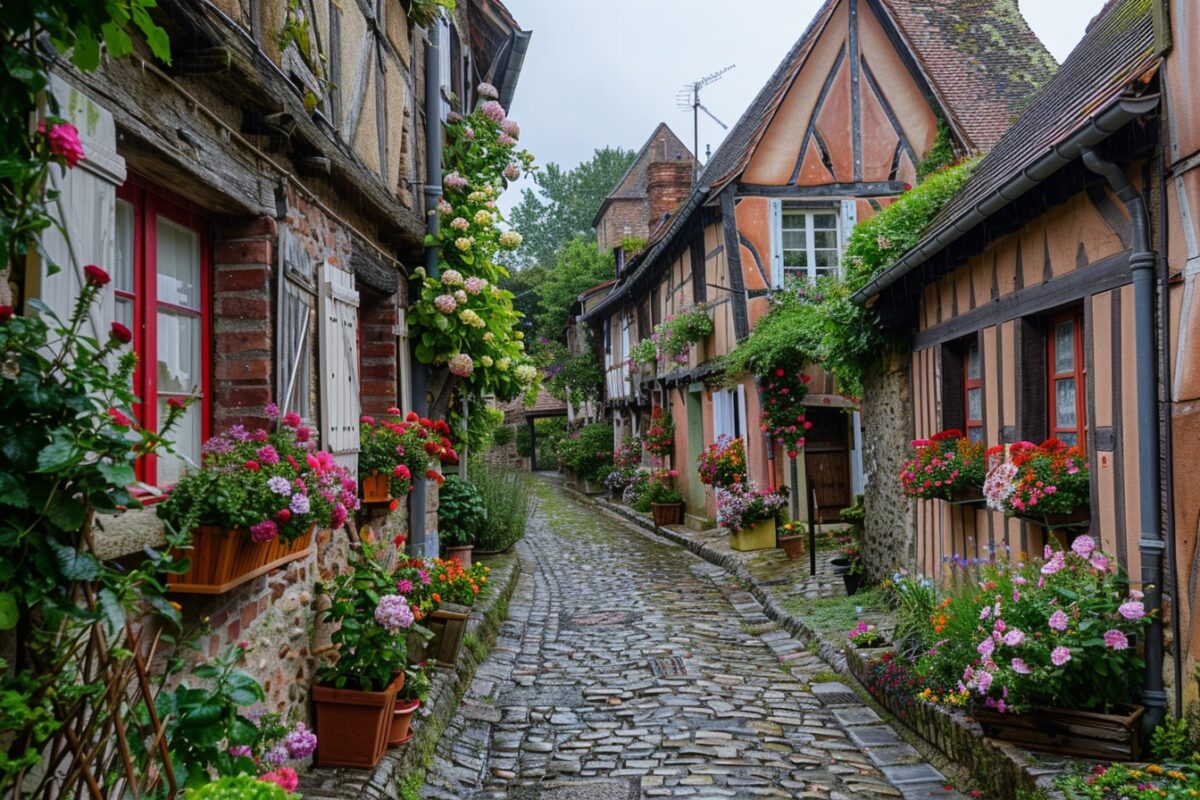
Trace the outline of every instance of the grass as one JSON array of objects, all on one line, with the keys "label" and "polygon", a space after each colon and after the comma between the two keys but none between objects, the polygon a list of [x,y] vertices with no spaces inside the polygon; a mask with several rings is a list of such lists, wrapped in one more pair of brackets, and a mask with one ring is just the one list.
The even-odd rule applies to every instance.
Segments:
[{"label": "grass", "polygon": [[856,610],[861,607],[865,610],[884,610],[886,607],[882,591],[874,588],[859,591],[856,595],[814,599],[804,598],[790,598],[782,601],[782,606],[791,614],[802,619],[818,632],[822,634],[852,630],[862,616]]},{"label": "grass", "polygon": [[826,670],[815,673],[812,677],[812,683],[823,683],[842,682],[843,676],[838,673],[829,670]]},{"label": "grass", "polygon": [[752,624],[744,622],[740,624],[741,631],[749,635],[757,636],[778,628],[777,623],[773,622],[756,623]]}]

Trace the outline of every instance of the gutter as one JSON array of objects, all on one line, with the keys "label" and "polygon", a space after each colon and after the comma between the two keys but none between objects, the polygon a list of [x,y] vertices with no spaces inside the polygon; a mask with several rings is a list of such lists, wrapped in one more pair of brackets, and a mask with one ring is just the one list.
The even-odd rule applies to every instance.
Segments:
[{"label": "gutter", "polygon": [[1095,146],[1132,121],[1154,109],[1161,101],[1158,93],[1139,97],[1120,97],[1106,109],[1092,116],[1080,129],[1063,141],[1050,147],[1047,152],[945,227],[934,236],[907,253],[890,267],[852,295],[853,302],[863,305],[941,251],[1051,177],[1077,158],[1081,149]]},{"label": "gutter", "polygon": [[510,50],[502,83],[500,102],[505,109],[511,109],[511,105],[516,86],[530,42],[532,32],[517,30],[510,35]]},{"label": "gutter", "polygon": [[663,236],[646,254],[641,263],[625,283],[616,287],[600,304],[579,318],[584,322],[592,321],[606,314],[631,293],[631,289],[649,270],[669,242],[671,242],[682,226],[703,203],[709,196],[709,187],[700,187],[692,192],[685,204],[681,207]]},{"label": "gutter", "polygon": [[1156,363],[1156,277],[1157,258],[1151,238],[1149,214],[1144,200],[1120,167],[1099,157],[1092,149],[1080,148],[1084,164],[1091,171],[1102,176],[1130,213],[1133,229],[1130,263],[1134,293],[1135,356],[1139,486],[1139,549],[1142,565],[1142,579],[1147,611],[1151,618],[1144,645],[1146,668],[1142,697],[1146,710],[1143,720],[1146,732],[1153,730],[1166,717],[1167,699],[1163,678],[1164,645],[1162,611],[1165,542],[1160,520],[1159,467],[1160,450]]}]

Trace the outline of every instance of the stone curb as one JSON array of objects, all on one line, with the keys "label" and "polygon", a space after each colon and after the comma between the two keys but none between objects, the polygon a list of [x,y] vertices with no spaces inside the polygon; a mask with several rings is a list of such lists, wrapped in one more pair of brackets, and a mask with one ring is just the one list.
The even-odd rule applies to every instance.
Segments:
[{"label": "stone curb", "polygon": [[[455,670],[441,669],[436,671],[430,693],[414,723],[415,734],[412,740],[399,748],[390,748],[377,766],[371,771],[342,768],[313,768],[301,777],[300,791],[306,800],[343,800],[350,797],[366,800],[397,800],[402,797],[402,787],[411,776],[423,774],[429,757],[452,719],[480,663],[465,645],[461,647]],[[504,620],[499,607],[505,607],[516,588],[520,572],[520,559],[515,552],[505,556],[507,563],[493,567],[490,579],[496,590],[489,594],[484,603],[473,607],[463,639],[473,636],[491,648]]]}]

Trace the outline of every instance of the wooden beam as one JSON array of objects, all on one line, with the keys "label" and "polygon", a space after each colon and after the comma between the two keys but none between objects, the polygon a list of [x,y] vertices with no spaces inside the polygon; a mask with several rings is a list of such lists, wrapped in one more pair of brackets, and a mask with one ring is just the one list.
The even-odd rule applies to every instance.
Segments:
[{"label": "wooden beam", "polygon": [[735,211],[734,192],[734,185],[730,184],[722,191],[720,197],[720,205],[723,217],[723,229],[727,258],[735,335],[736,340],[740,342],[749,335],[748,311],[741,263]]},{"label": "wooden beam", "polygon": [[859,69],[861,55],[859,49],[858,0],[849,0],[848,9],[849,23],[848,39],[850,64],[852,118],[852,132],[854,167],[854,178],[856,182],[862,180],[862,123]]},{"label": "wooden beam", "polygon": [[779,198],[799,198],[828,197],[832,199],[838,199],[846,197],[876,197],[897,195],[905,191],[905,184],[897,181],[886,181],[882,182],[834,183],[810,186],[783,185],[779,186],[737,182],[736,187],[737,195]]}]

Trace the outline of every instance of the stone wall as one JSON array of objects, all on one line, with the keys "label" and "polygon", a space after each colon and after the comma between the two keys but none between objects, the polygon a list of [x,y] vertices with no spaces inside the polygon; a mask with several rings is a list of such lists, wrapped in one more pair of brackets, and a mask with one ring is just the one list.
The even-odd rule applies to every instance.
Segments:
[{"label": "stone wall", "polygon": [[525,469],[527,461],[518,454],[515,439],[507,444],[500,446],[494,446],[487,450],[482,456],[484,463],[495,466],[508,467],[515,469]]},{"label": "stone wall", "polygon": [[863,539],[863,554],[868,575],[876,578],[889,575],[900,569],[911,569],[915,561],[915,517],[912,504],[902,492],[898,476],[911,440],[912,404],[908,371],[902,356],[894,355],[879,369],[872,372],[864,382],[863,433],[863,459],[866,482],[864,493],[865,521]]}]

